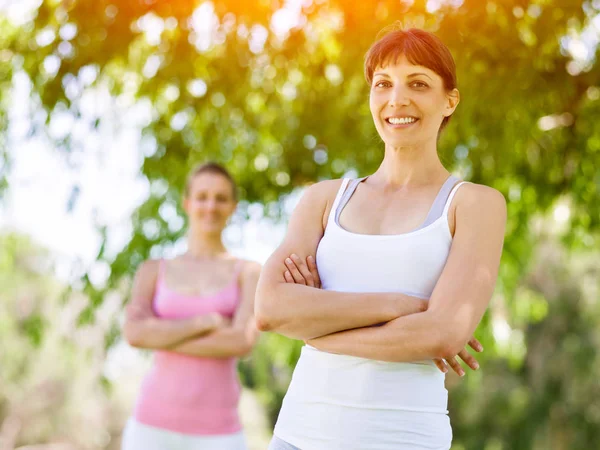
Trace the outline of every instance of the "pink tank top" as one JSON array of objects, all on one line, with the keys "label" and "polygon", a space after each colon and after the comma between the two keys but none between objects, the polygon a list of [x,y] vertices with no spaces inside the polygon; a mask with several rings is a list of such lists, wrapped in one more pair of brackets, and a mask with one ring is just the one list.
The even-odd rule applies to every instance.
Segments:
[{"label": "pink tank top", "polygon": [[[236,358],[206,358],[185,355],[167,351],[155,351],[153,366],[143,382],[134,413],[135,419],[143,424],[181,433],[201,435],[211,435],[236,433],[242,429],[238,414],[238,404],[240,392]],[[217,312],[225,316],[233,317],[239,302],[240,296],[238,277],[242,262],[237,262],[234,278],[229,285],[216,294],[202,297],[180,294],[169,289],[164,282],[164,262],[161,259],[154,300],[154,311],[157,316],[169,319],[181,319],[196,315]]]}]

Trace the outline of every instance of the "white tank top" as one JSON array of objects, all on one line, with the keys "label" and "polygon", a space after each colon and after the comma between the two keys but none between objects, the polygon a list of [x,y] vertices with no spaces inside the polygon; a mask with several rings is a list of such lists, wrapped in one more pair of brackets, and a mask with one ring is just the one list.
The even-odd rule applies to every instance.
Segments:
[{"label": "white tank top", "polygon": [[[386,362],[351,356],[327,353],[305,344],[279,415],[274,434],[285,441],[303,450],[353,450],[450,449],[451,430],[447,413],[447,392],[444,385],[444,374],[430,361],[407,363]],[[442,186],[423,225],[413,231],[398,235],[366,235],[349,232],[339,225],[338,216],[361,180],[352,180],[344,179],[330,212],[325,233],[319,244],[316,258],[323,289],[344,292],[397,292],[425,299],[430,297],[447,259],[452,241],[448,220],[448,211],[453,197],[461,183],[452,175]]]}]

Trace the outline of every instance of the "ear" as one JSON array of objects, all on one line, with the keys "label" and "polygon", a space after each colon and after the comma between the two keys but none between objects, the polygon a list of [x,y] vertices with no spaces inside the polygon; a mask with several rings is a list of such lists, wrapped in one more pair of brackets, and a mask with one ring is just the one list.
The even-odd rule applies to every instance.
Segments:
[{"label": "ear", "polygon": [[446,118],[453,114],[460,101],[460,92],[456,88],[447,93],[447,102],[446,107],[443,114]]},{"label": "ear", "polygon": [[230,213],[230,217],[236,212],[238,205],[239,202],[237,200],[233,200],[233,205]]},{"label": "ear", "polygon": [[187,214],[189,211],[189,206],[190,200],[188,195],[184,194],[182,197],[182,205],[183,209]]}]

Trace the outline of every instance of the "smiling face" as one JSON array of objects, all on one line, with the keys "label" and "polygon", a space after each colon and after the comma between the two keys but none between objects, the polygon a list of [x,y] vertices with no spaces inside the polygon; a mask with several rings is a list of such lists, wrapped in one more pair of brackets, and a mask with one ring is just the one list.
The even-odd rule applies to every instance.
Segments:
[{"label": "smiling face", "polygon": [[438,134],[443,121],[453,113],[459,101],[458,89],[447,90],[442,77],[432,70],[424,66],[412,64],[403,54],[397,58],[382,66],[375,67],[372,77],[370,95],[370,109],[378,133],[387,146],[396,147],[416,145],[437,139]]},{"label": "smiling face", "polygon": [[421,145],[425,143],[435,143],[440,132],[448,122],[459,101],[459,94],[456,88],[456,72],[455,63],[451,53],[444,43],[432,33],[423,30],[413,29],[391,31],[373,44],[366,55],[364,68],[366,80],[370,87],[370,107],[374,122],[380,136],[387,146],[397,147]]},{"label": "smiling face", "polygon": [[235,210],[237,203],[234,194],[234,187],[231,181],[221,174],[206,171],[197,174],[190,180],[187,194],[184,199],[183,205],[185,210],[188,215],[191,228],[209,234],[220,234],[225,227],[229,218]]}]

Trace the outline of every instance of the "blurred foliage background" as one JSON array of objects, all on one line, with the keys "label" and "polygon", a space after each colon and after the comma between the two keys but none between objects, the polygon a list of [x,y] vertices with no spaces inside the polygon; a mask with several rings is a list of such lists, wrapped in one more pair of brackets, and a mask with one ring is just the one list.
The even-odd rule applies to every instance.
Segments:
[{"label": "blurred foliage background", "polygon": [[[90,276],[87,265],[74,264],[67,282],[56,279],[53,255],[21,233],[4,230],[0,239],[0,449],[27,448],[116,449],[133,394],[112,378],[104,362],[119,342],[119,322],[133,273],[142,260],[163,255],[184,238],[185,222],[179,202],[184,177],[195,162],[213,158],[226,164],[239,182],[242,198],[237,223],[264,217],[283,224],[300,188],[317,180],[373,172],[382,158],[382,148],[368,110],[368,89],[362,73],[362,57],[381,29],[396,22],[433,31],[449,46],[456,60],[462,101],[440,142],[440,154],[449,169],[466,179],[498,188],[507,197],[509,220],[500,276],[491,306],[476,334],[485,347],[481,370],[462,379],[448,377],[455,450],[600,449],[600,302],[600,126],[600,65],[597,60],[600,37],[600,2],[570,0],[286,1],[101,0],[33,0],[0,6],[0,204],[11,192],[11,173],[22,142],[42,135],[54,153],[76,171],[91,154],[91,137],[104,127],[131,128],[139,135],[139,177],[147,181],[147,195],[129,215],[130,229],[124,245],[117,245],[109,222],[95,218],[99,243],[94,263],[110,268],[101,283]],[[239,364],[243,380],[273,423],[300,349],[299,344],[277,335],[265,335],[252,357]],[[16,85],[26,86],[27,115],[20,117],[19,132],[12,132]],[[71,204],[84,186],[73,184]]]}]

